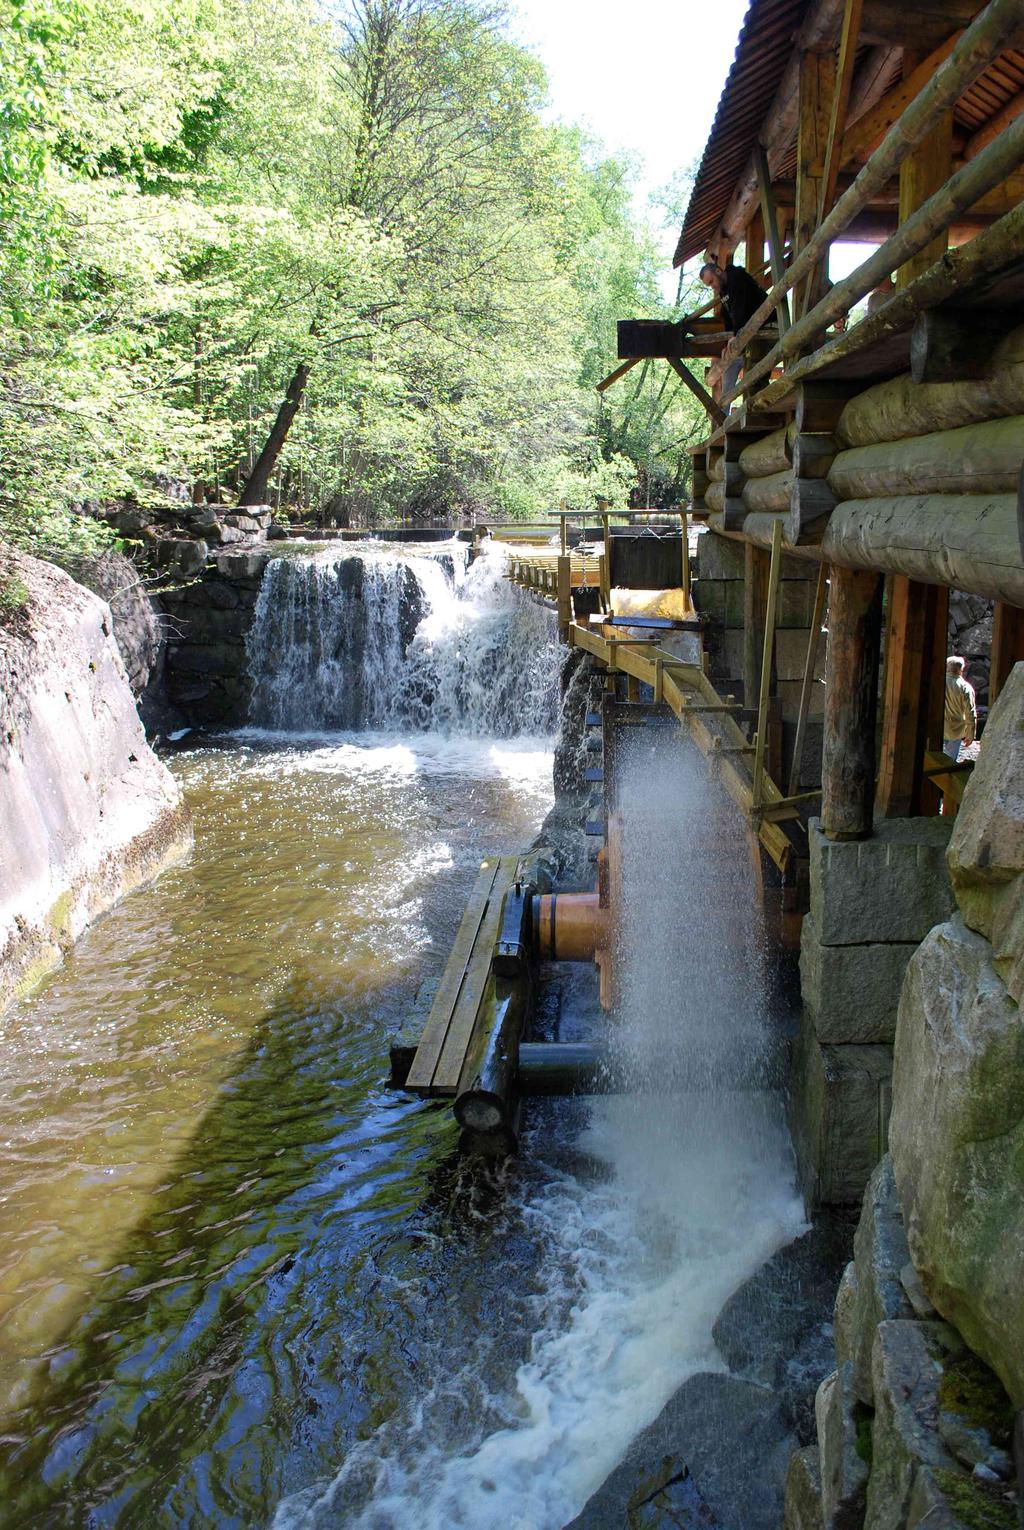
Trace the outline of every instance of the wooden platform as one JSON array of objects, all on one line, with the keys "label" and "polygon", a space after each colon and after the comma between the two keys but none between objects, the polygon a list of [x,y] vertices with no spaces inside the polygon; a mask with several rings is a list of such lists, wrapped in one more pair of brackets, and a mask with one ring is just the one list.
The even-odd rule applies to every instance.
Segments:
[{"label": "wooden platform", "polygon": [[519,863],[517,855],[486,858],[471,894],[404,1087],[424,1097],[454,1097],[458,1092],[463,1068],[474,1041],[474,1032],[486,985],[491,974],[495,944],[499,936],[504,898],[514,881]]}]

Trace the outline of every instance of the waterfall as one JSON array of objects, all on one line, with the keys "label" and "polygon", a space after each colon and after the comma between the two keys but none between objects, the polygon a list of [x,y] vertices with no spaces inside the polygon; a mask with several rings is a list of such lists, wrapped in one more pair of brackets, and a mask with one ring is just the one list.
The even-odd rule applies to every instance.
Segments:
[{"label": "waterfall", "polygon": [[465,544],[450,543],[419,557],[378,547],[332,551],[304,557],[284,556],[268,563],[246,647],[254,690],[249,719],[256,725],[284,731],[393,730],[498,737],[552,733],[557,719],[560,654],[552,615],[505,580],[505,550],[492,547],[467,568]]}]

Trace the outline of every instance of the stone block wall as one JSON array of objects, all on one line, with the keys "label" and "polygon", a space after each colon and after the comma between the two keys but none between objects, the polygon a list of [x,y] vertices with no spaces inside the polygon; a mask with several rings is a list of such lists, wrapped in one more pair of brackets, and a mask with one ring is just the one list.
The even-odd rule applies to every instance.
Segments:
[{"label": "stone block wall", "polygon": [[[952,830],[946,857],[956,904],[912,951],[901,990],[895,1028],[889,1155],[874,1169],[864,1201],[852,1260],[840,1283],[834,1311],[835,1370],[818,1390],[816,1443],[792,1456],[787,1487],[785,1530],[913,1530],[916,1526],[947,1530],[1013,1530],[1024,1521],[1024,1039],[1019,1004],[1024,985],[1024,664],[1017,665],[992,711],[981,756]],[[908,901],[895,900],[893,926],[904,932]]]},{"label": "stone block wall", "polygon": [[836,844],[821,833],[817,819],[809,823],[810,911],[803,923],[800,962],[803,1015],[795,1052],[792,1125],[804,1193],[812,1204],[858,1204],[872,1169],[884,1151],[890,1106],[893,1050],[900,988],[912,955],[933,925],[949,916],[953,900],[945,859],[952,819],[879,820],[871,840]]},{"label": "stone block wall", "polygon": [[167,696],[191,724],[202,726],[232,726],[246,722],[251,691],[245,643],[252,620],[265,567],[275,553],[269,549],[254,551],[218,554],[204,565],[199,577],[163,594],[163,603],[171,618],[166,665]]}]

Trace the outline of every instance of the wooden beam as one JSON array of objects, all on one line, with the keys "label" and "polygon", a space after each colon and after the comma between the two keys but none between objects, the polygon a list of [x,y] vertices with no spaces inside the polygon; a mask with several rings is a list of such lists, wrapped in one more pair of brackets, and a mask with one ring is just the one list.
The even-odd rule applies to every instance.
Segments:
[{"label": "wooden beam", "polygon": [[[808,52],[801,56],[800,85],[800,106],[798,123],[795,214],[793,247],[796,255],[808,245],[819,222],[831,104],[836,91],[836,59],[832,53]],[[808,273],[805,286],[797,289],[800,295],[794,305],[796,316],[815,304],[821,291],[828,252]]]},{"label": "wooden beam", "polygon": [[806,730],[817,662],[817,657],[828,589],[828,566],[823,561],[819,566],[815,598],[808,639],[808,645],[803,674],[793,755],[789,780],[788,795],[791,800],[799,790]]},{"label": "wooden beam", "polygon": [[841,165],[865,161],[951,53],[962,33],[956,31],[926,58],[922,60],[880,99],[877,104],[845,132],[840,157]]},{"label": "wooden beam", "polygon": [[745,562],[743,599],[744,630],[743,665],[744,706],[752,710],[758,709],[761,695],[760,686],[763,663],[763,644],[768,603],[771,560],[768,551],[748,542],[744,546]]},{"label": "wooden beam", "polygon": [[866,40],[876,43],[928,49],[942,41],[951,29],[964,27],[978,11],[978,0],[901,0],[897,6],[890,0],[865,0],[863,35]]},{"label": "wooden beam", "polygon": [[996,343],[1020,322],[1021,313],[1005,310],[990,312],[965,309],[930,309],[918,315],[911,332],[910,369],[913,380],[917,384],[976,380],[987,375]]},{"label": "wooden beam", "polygon": [[718,426],[724,423],[726,416],[726,412],[694,377],[690,371],[676,357],[667,357],[669,364],[688,388],[701,403]]},{"label": "wooden beam", "polygon": [[876,573],[833,567],[830,572],[829,632],[827,645],[822,790],[822,830],[836,840],[854,840],[871,836],[875,787],[875,739],[883,580]]},{"label": "wooden beam", "polygon": [[1024,29],[1019,0],[991,0],[960,38],[946,62],[932,76],[887,133],[878,153],[872,156],[785,274],[781,288],[773,291],[735,338],[728,360],[742,353],[745,343],[757,333],[782,294],[804,278],[851,221],[889,181],[909,152],[919,143],[984,70]]},{"label": "wooden beam", "polygon": [[[949,110],[900,165],[898,216],[900,225],[904,224],[946,183],[952,172],[953,113]],[[948,242],[948,228],[901,266],[896,276],[897,286],[904,287],[941,257]],[[903,65],[905,74],[912,74],[915,55],[905,47]]]},{"label": "wooden beam", "polygon": [[773,529],[765,612],[765,623],[762,644],[762,660],[759,684],[758,717],[752,786],[752,808],[755,813],[760,811],[763,799],[764,765],[768,731],[768,707],[775,639],[775,628],[782,554],[782,522],[777,520]]},{"label": "wooden beam", "polygon": [[1024,609],[997,600],[994,609],[989,688],[989,707],[993,704],[1017,662],[1024,660]]},{"label": "wooden beam", "polygon": [[933,737],[936,691],[944,698],[948,589],[921,584],[902,576],[893,576],[889,587],[885,677],[882,707],[882,729],[876,807],[880,817],[903,817],[938,811],[938,796],[924,780],[924,751],[937,742]]},{"label": "wooden beam", "polygon": [[[783,246],[766,153],[762,145],[758,144],[755,149],[758,188],[761,212],[769,248],[769,257],[773,286],[782,281],[785,269]],[[789,326],[789,305],[784,296],[778,303],[776,310],[780,333],[785,333]]]},{"label": "wooden beam", "polygon": [[596,385],[596,391],[603,393],[613,384],[620,379],[635,366],[640,358],[631,358],[623,363],[609,374]]},{"label": "wooden beam", "polygon": [[864,0],[846,0],[843,19],[824,159],[824,167],[816,222],[820,223],[834,203],[842,154],[843,140],[851,92]]}]

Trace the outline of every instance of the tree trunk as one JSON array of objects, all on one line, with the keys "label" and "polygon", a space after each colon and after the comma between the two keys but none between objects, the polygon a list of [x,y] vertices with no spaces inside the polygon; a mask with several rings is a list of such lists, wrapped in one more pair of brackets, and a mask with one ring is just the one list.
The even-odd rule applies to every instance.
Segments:
[{"label": "tree trunk", "polygon": [[295,416],[301,404],[310,371],[310,364],[303,360],[296,367],[270,433],[239,496],[238,505],[251,506],[265,504],[268,486]]}]

